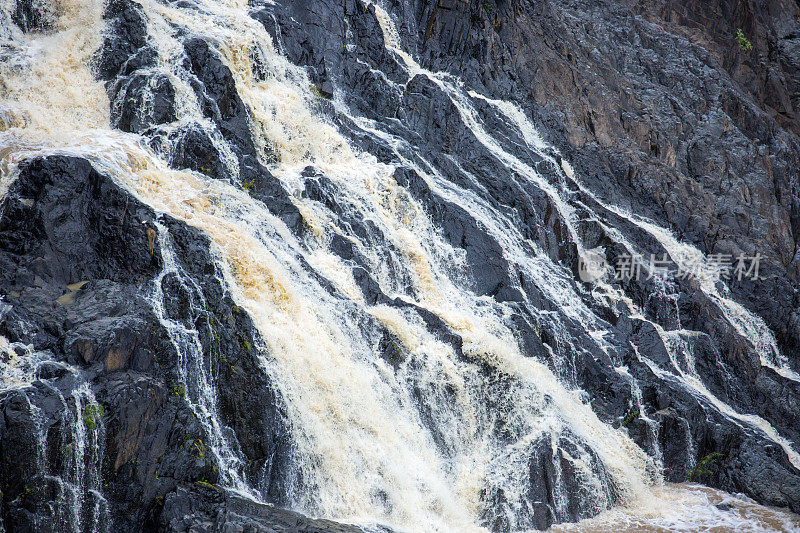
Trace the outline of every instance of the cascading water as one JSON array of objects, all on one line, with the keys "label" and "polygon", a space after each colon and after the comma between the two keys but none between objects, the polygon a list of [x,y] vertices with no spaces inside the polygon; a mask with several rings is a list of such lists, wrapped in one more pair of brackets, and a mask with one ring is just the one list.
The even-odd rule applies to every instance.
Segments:
[{"label": "cascading water", "polygon": [[[52,493],[46,513],[58,530],[80,533],[85,531],[100,532],[108,530],[108,504],[102,493],[101,473],[104,450],[105,428],[103,422],[103,409],[86,383],[82,381],[77,369],[52,361],[48,354],[34,351],[31,346],[21,346],[17,343],[9,343],[5,337],[0,337],[0,374],[3,378],[4,391],[13,391],[26,406],[29,434],[18,436],[29,440],[29,445],[33,447],[34,464],[29,465],[23,497],[31,493],[36,479],[40,478]],[[56,424],[48,424],[45,412],[55,410]],[[46,401],[47,395],[57,399],[56,406]],[[35,527],[45,527],[36,522]]]},{"label": "cascading water", "polygon": [[[112,103],[90,69],[103,32],[102,2],[56,2],[49,32],[21,34],[12,23],[6,39],[14,45],[0,69],[3,84],[0,131],[1,190],[6,191],[20,162],[36,155],[62,153],[86,158],[148,206],[202,231],[210,240],[217,265],[233,300],[250,315],[260,336],[259,359],[284,396],[294,449],[287,499],[290,506],[303,512],[372,527],[378,524],[409,531],[520,530],[598,515],[588,529],[613,524],[692,528],[715,520],[732,529],[760,520],[756,504],[735,500],[748,509],[733,517],[716,514],[717,492],[661,484],[659,449],[650,458],[623,430],[602,422],[577,384],[576,352],[613,354],[608,323],[588,304],[570,272],[544,246],[523,234],[513,217],[481,194],[481,178],[452,159],[469,184],[454,179],[405,139],[372,120],[355,115],[339,95],[325,106],[302,68],[291,65],[244,1],[175,3],[143,0],[135,5],[146,16],[148,39],[157,55],[139,111],[143,117],[158,114],[159,80],[168,80],[174,92],[175,121],[137,134],[112,129],[133,89],[120,90]],[[547,145],[518,107],[467,90],[452,76],[425,70],[404,50],[389,13],[371,1],[359,5],[375,14],[387,52],[396,55],[407,79],[397,82],[381,76],[402,93],[416,76],[426,78],[445,94],[461,121],[491,157],[510,171],[521,190],[541,193],[564,224],[564,240],[574,244],[579,255],[587,253],[580,236],[582,217],[606,224],[597,202],[556,149]],[[176,264],[168,230],[157,223],[158,242],[164,264],[149,300],[178,355],[179,387],[193,413],[201,421],[224,487],[252,499],[264,498],[266,488],[243,476],[244,460],[220,414],[214,376],[193,323],[208,319],[198,283]],[[257,162],[270,169],[302,216],[306,231],[299,233],[252,195],[243,164],[205,111],[187,66],[186,36],[205,40],[229,70],[248,113]],[[72,448],[61,476],[65,493],[58,506],[76,530],[102,530],[108,517],[98,479],[104,433],[90,390],[83,385],[62,402],[73,429],[63,446]],[[413,178],[432,195],[463,207],[498,247],[514,298],[498,299],[473,289],[468,253],[448,239],[409,184]],[[798,470],[800,466],[793,444],[759,416],[737,413],[705,388],[694,372],[677,361],[692,358],[676,334],[654,323],[671,355],[675,371],[664,371],[641,354],[654,373],[678,380],[702,401],[778,443]],[[713,278],[701,286],[739,333],[752,341],[767,364],[793,379],[764,323],[718,293]],[[191,124],[206,132],[222,168],[176,171],[180,133]],[[324,112],[344,116],[362,132],[391,147],[399,164],[387,163],[356,147]],[[543,344],[551,364],[527,355],[514,320],[522,307],[538,336],[545,328],[557,340]],[[697,253],[655,225],[601,204],[655,238],[674,259]],[[167,277],[191,295],[189,323],[170,318],[161,291]],[[490,131],[487,106],[527,145],[524,157],[509,151],[507,139]],[[590,290],[601,299],[627,302],[631,316],[644,316],[620,289],[601,277]],[[614,360],[637,409],[644,410],[636,379]],[[27,386],[23,370],[3,366],[5,387]],[[355,267],[332,249],[344,241],[366,268]],[[537,306],[523,286],[523,279],[540,290],[549,307]],[[655,498],[669,502],[670,512],[637,511]],[[794,521],[776,511],[763,511],[776,528]],[[368,271],[378,296],[364,294],[361,271]],[[527,159],[536,157],[550,167],[549,180]],[[689,522],[674,509],[710,514]],[[542,522],[539,506],[550,506],[550,522]],[[636,250],[620,233],[618,242]],[[541,495],[532,480],[547,487]],[[10,1],[1,15],[10,18]]]},{"label": "cascading water", "polygon": [[[185,398],[194,414],[203,423],[206,434],[210,436],[209,446],[217,461],[225,483],[233,489],[251,496],[245,482],[241,479],[242,461],[232,449],[220,423],[218,401],[215,388],[211,384],[214,378],[210,368],[211,362],[206,359],[198,331],[169,316],[164,300],[163,285],[169,282],[180,284],[185,292],[200,301],[189,301],[190,322],[195,324],[200,320],[210,321],[206,311],[207,305],[202,299],[202,293],[191,278],[182,271],[176,262],[167,230],[164,226],[159,226],[159,242],[164,258],[164,269],[155,281],[153,292],[150,298],[157,317],[168,333],[170,341],[175,347],[178,354],[178,382],[174,387],[173,392]],[[196,442],[192,443],[201,453],[205,453],[206,443]]]}]

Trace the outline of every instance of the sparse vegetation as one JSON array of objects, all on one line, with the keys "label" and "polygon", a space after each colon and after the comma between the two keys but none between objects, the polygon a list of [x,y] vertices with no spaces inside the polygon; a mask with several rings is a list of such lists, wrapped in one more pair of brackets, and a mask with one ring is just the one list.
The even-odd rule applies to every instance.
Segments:
[{"label": "sparse vegetation", "polygon": [[206,453],[206,447],[201,439],[197,439],[192,443],[193,447],[193,452],[196,456],[196,457],[201,459],[205,457]]},{"label": "sparse vegetation", "polygon": [[316,98],[321,99],[329,99],[329,97],[318,87],[314,84],[310,84],[309,88],[311,92]]},{"label": "sparse vegetation", "polygon": [[632,411],[627,414],[623,420],[622,425],[624,427],[631,423],[634,419],[638,417],[639,413],[640,413],[638,409]]},{"label": "sparse vegetation", "polygon": [[694,469],[688,471],[688,480],[691,482],[697,482],[701,476],[712,474],[713,472],[710,468],[721,458],[725,455],[723,453],[714,451],[704,456],[697,464]]},{"label": "sparse vegetation", "polygon": [[239,341],[240,345],[244,350],[248,352],[252,350],[252,346],[248,339],[247,339],[242,335],[239,336]]},{"label": "sparse vegetation", "polygon": [[736,33],[735,38],[738,45],[741,50],[745,52],[752,50],[753,46],[749,39],[745,36],[741,28],[739,28]]},{"label": "sparse vegetation", "polygon": [[64,446],[59,446],[59,452],[61,456],[64,456],[70,458],[72,457],[73,448],[71,443]]},{"label": "sparse vegetation", "polygon": [[388,356],[389,362],[393,365],[397,365],[401,361],[402,355],[402,351],[398,344],[394,341],[390,341],[389,351]]},{"label": "sparse vegetation", "polygon": [[209,482],[205,479],[202,479],[195,482],[196,484],[207,488],[212,489],[218,492],[221,492],[220,488]]},{"label": "sparse vegetation", "polygon": [[103,417],[105,415],[103,407],[99,403],[85,406],[83,413],[83,420],[85,427],[91,431],[95,430],[98,424],[98,419]]}]

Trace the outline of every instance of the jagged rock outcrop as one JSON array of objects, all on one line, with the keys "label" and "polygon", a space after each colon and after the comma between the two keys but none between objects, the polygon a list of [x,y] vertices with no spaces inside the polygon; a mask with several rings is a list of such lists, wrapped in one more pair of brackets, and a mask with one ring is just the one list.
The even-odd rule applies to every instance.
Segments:
[{"label": "jagged rock outcrop", "polygon": [[[396,167],[394,181],[423,208],[447,244],[464,253],[468,290],[504,307],[524,355],[545,363],[569,388],[581,388],[599,419],[624,431],[663,466],[667,481],[698,481],[800,513],[800,471],[785,448],[737,413],[753,414],[792,443],[800,442],[800,383],[764,364],[758,346],[724,314],[717,298],[693,279],[635,279],[612,282],[642,313],[600,299],[578,276],[580,249],[601,247],[612,264],[635,248],[643,254],[668,254],[665,245],[614,205],[661,224],[706,254],[763,255],[759,280],[730,280],[728,296],[765,320],[789,366],[800,372],[800,122],[800,8],[787,0],[756,2],[557,0],[424,0],[385,2],[398,27],[399,44],[432,73],[409,73],[403,58],[386,47],[388,37],[374,3],[361,0],[250,1],[249,10],[291,62],[306,67],[318,108],[355,146]],[[252,320],[229,296],[207,235],[147,206],[82,158],[51,156],[26,160],[0,206],[0,334],[12,344],[3,366],[17,381],[0,395],[0,511],[5,529],[63,530],[67,524],[175,531],[263,530],[350,531],[350,526],[310,519],[221,489],[234,476],[275,506],[289,505],[288,491],[305,480],[293,479],[293,436],[286,420],[284,398],[258,359],[259,337]],[[432,335],[465,362],[464,340],[447,321],[415,302],[412,283],[399,279],[403,295],[384,293],[355,239],[389,257],[400,252],[375,223],[349,204],[323,169],[309,166],[299,174],[300,189],[291,192],[266,168],[276,155],[253,138],[252,117],[216,44],[178,29],[180,61],[161,64],[144,8],[133,0],[109,0],[105,10],[106,33],[93,68],[107,86],[113,128],[140,136],[175,169],[187,169],[236,185],[282,220],[298,240],[309,233],[296,198],[324,205],[332,231],[329,248],[349,269],[365,303],[414,312]],[[482,524],[497,532],[589,518],[618,502],[619,493],[600,458],[580,436],[567,432],[543,435],[513,452],[524,458],[523,505],[512,501],[501,484],[483,489]],[[558,306],[538,277],[512,268],[502,240],[471,210],[421,175],[429,170],[484,201],[529,248],[559,265],[604,332],[602,347],[585,325]],[[364,336],[375,337],[375,355],[393,367],[417,364],[395,335],[372,319],[363,319]],[[513,381],[488,363],[470,361],[489,385],[478,395],[495,412],[510,412]],[[529,149],[531,141],[490,99],[514,101],[555,148]],[[48,31],[53,14],[39,3],[19,1],[11,19],[24,31]],[[439,384],[415,383],[419,414],[438,447],[448,448],[424,395]],[[505,445],[520,436],[500,419],[490,436]],[[205,397],[214,397],[222,429],[202,419]],[[735,38],[737,28],[751,40],[753,50],[740,49]],[[382,135],[370,134],[353,116],[367,117]],[[690,371],[706,390],[692,390],[682,376]],[[198,106],[190,118],[179,114],[189,100]],[[255,58],[253,77],[269,76]],[[561,160],[571,160],[580,184]],[[579,456],[587,469],[579,471],[571,459]],[[168,3],[193,10],[191,1]],[[568,221],[562,202],[576,214]]]},{"label": "jagged rock outcrop", "polygon": [[361,529],[326,520],[309,519],[297,513],[265,504],[257,504],[250,500],[212,488],[200,486],[188,489],[182,487],[167,496],[159,524],[160,530],[177,533],[191,531],[203,532],[232,531],[288,531],[302,533],[355,533]]},{"label": "jagged rock outcrop", "polygon": [[[266,202],[295,231],[303,231],[302,218],[286,192],[259,160],[250,126],[250,117],[237,91],[230,70],[204,40],[196,37],[187,37],[184,42],[185,59],[170,72],[156,69],[157,53],[148,39],[146,18],[138,4],[129,0],[112,0],[106,6],[104,17],[108,27],[104,44],[97,54],[98,76],[105,81],[112,106],[111,120],[113,126],[123,131],[143,134],[154,148],[168,157],[175,168],[188,168],[216,178],[229,180],[243,185],[253,196]],[[176,111],[178,100],[196,100],[203,123],[180,124]],[[270,154],[261,154],[268,161]]]},{"label": "jagged rock outcrop", "polygon": [[[423,67],[451,72],[480,93],[518,103],[535,120],[544,136],[561,150],[601,200],[657,220],[707,254],[763,254],[762,279],[730,283],[732,296],[761,316],[775,333],[781,350],[796,369],[800,363],[796,328],[798,304],[798,163],[800,148],[791,97],[797,74],[796,18],[775,15],[798,10],[785,1],[742,8],[726,2],[707,4],[528,1],[466,2],[442,0],[387,6],[398,23],[403,47],[413,53]],[[520,183],[512,169],[497,161],[458,111],[442,85],[421,74],[406,81],[401,60],[386,51],[376,9],[365,2],[265,3],[253,11],[291,60],[308,67],[311,79],[319,87],[335,87],[347,104],[408,144],[399,148],[401,155],[423,167],[432,164],[458,185],[492,200],[492,205],[517,221],[517,227],[558,261],[574,268],[578,257],[552,199]],[[708,408],[667,375],[657,375],[631,351],[631,344],[654,359],[668,351],[659,335],[646,336],[623,315],[606,317],[617,327],[616,354],[584,352],[578,339],[572,352],[576,384],[591,394],[593,408],[606,419],[621,422],[632,409],[631,391],[612,369],[622,362],[644,384],[646,410],[657,415],[649,424],[637,416],[630,431],[645,449],[663,449],[668,480],[686,480],[687,466],[717,451],[724,456],[702,480],[729,490],[744,491],[761,501],[798,509],[798,473],[781,452],[760,451],[759,437]],[[644,279],[624,282],[626,292],[659,324],[707,333],[689,349],[702,378],[714,394],[740,411],[760,414],[796,442],[798,384],[763,366],[757,353],[695,285],[678,279],[668,288],[678,299],[663,298],[663,289]],[[471,264],[490,294],[500,299],[517,299],[499,295],[491,272],[506,272],[501,262],[495,270],[492,238],[475,232],[445,200],[422,186],[406,171],[397,178],[424,205],[453,243],[481,258]],[[553,171],[548,163],[514,147],[527,143],[487,102],[472,100],[494,136],[511,140],[503,148],[549,178]],[[637,226],[580,192],[580,200],[646,250],[660,257],[666,250]],[[581,229],[586,247],[605,245],[612,265],[625,250],[613,236],[588,219]],[[395,149],[359,132],[346,116],[333,115],[365,150],[396,163]],[[546,357],[536,345],[558,346],[544,325],[536,336],[523,307],[517,322],[532,356]],[[521,280],[527,297],[543,310],[550,305],[534,284]],[[739,27],[759,43],[752,52],[740,50],[734,37]],[[717,22],[707,33],[700,21],[708,18]],[[583,335],[577,327],[569,331],[574,340]]]},{"label": "jagged rock outcrop", "polygon": [[[284,425],[282,399],[259,364],[254,349],[259,339],[248,316],[233,303],[223,287],[206,237],[186,225],[157,214],[82,159],[54,156],[23,162],[19,176],[0,204],[0,252],[3,304],[0,334],[17,345],[18,357],[3,363],[27,369],[20,384],[1,394],[0,440],[3,523],[8,530],[62,531],[73,525],[90,528],[92,521],[127,529],[157,524],[164,502],[181,509],[181,495],[198,483],[210,486],[219,481],[219,466],[210,448],[214,437],[188,404],[209,391],[193,391],[182,372],[181,358],[200,357],[216,379],[212,383],[222,418],[238,436],[230,440],[248,463],[241,465],[240,476],[264,488],[265,496],[280,503],[286,491],[283,472],[290,458],[292,441]],[[178,354],[170,327],[195,331],[203,351],[192,354]],[[168,233],[177,268],[158,279],[165,265],[161,239]],[[170,520],[182,520],[186,528],[195,523],[171,510]],[[76,506],[72,515],[58,514],[56,510]],[[36,354],[24,354],[24,345],[35,346]],[[95,500],[81,504],[87,490]],[[163,310],[153,303],[161,297]],[[269,511],[259,513],[268,521]]]},{"label": "jagged rock outcrop", "polygon": [[[431,68],[448,70],[498,98],[511,98],[527,107],[550,141],[560,147],[600,197],[661,222],[707,254],[764,254],[764,279],[752,284],[731,284],[735,296],[766,319],[786,354],[800,354],[797,329],[800,202],[798,194],[798,166],[797,78],[800,71],[798,6],[791,2],[647,2],[562,1],[448,2],[417,2],[413,18],[407,25],[408,39]],[[750,51],[740,49],[734,37],[740,28],[754,46]]]}]

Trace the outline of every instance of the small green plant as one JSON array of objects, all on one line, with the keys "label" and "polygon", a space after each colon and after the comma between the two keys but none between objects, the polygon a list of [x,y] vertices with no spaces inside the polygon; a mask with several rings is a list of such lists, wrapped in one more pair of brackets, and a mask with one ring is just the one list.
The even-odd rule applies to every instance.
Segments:
[{"label": "small green plant", "polygon": [[195,481],[196,484],[204,487],[212,489],[220,493],[220,489],[216,486],[212,484],[205,479],[200,479],[202,480]]},{"label": "small green plant", "polygon": [[197,439],[193,442],[194,452],[196,457],[201,459],[205,457],[206,451],[206,447],[201,439]]},{"label": "small green plant", "polygon": [[688,478],[690,482],[696,482],[702,476],[711,474],[714,472],[709,468],[725,455],[723,453],[714,451],[704,456],[697,464],[694,469],[688,471]]},{"label": "small green plant", "polygon": [[185,398],[186,392],[185,386],[183,385],[178,385],[174,387],[173,386],[172,393],[173,395],[178,396],[182,398]]},{"label": "small green plant", "polygon": [[329,99],[329,98],[326,94],[322,92],[322,90],[314,84],[310,84],[309,88],[311,92],[316,98],[321,99]]},{"label": "small green plant", "polygon": [[98,424],[97,420],[105,415],[103,407],[99,404],[90,404],[85,407],[83,413],[83,420],[85,427],[91,431],[95,430]]},{"label": "small green plant", "polygon": [[240,344],[243,349],[248,352],[252,350],[252,346],[248,339],[247,339],[242,336],[239,337]]},{"label": "small green plant", "polygon": [[244,179],[242,183],[242,187],[246,192],[250,192],[252,188],[254,185],[254,179]]},{"label": "small green plant", "polygon": [[71,458],[72,456],[72,444],[68,444],[65,446],[59,446],[59,451],[60,455],[65,456]]},{"label": "small green plant", "polygon": [[736,33],[735,38],[738,45],[741,50],[745,52],[752,50],[753,46],[749,39],[745,36],[741,28],[739,28]]},{"label": "small green plant", "polygon": [[631,423],[639,414],[639,410],[638,409],[628,413],[625,417],[622,423],[623,428],[624,427]]},{"label": "small green plant", "polygon": [[390,341],[390,349],[388,354],[389,362],[393,365],[397,365],[401,361],[403,353],[399,345],[395,341]]},{"label": "small green plant", "polygon": [[484,2],[483,5],[483,7],[487,14],[491,14],[493,10],[493,6],[492,4],[488,2]]}]

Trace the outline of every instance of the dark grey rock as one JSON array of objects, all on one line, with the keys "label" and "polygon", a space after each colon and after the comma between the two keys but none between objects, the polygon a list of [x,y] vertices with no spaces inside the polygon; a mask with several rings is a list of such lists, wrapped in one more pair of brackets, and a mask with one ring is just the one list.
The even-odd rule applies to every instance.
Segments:
[{"label": "dark grey rock", "polygon": [[[577,276],[578,248],[604,247],[612,265],[627,252],[620,235],[647,255],[666,252],[655,239],[587,194],[557,167],[560,154],[573,163],[581,181],[601,200],[658,222],[707,254],[763,254],[762,279],[729,282],[730,296],[764,319],[793,369],[800,370],[800,140],[800,29],[796,2],[773,0],[761,3],[585,0],[393,1],[385,4],[396,21],[403,46],[426,68],[456,75],[467,89],[516,103],[557,150],[531,151],[519,131],[483,99],[464,96],[498,146],[559,190],[576,215],[577,243],[552,196],[498,159],[458,112],[446,88],[421,73],[409,80],[399,58],[385,48],[374,5],[356,0],[250,1],[250,10],[291,62],[304,66],[320,97],[319,109],[358,147],[399,168],[394,179],[422,206],[448,243],[466,254],[470,290],[510,309],[509,324],[524,354],[548,365],[568,387],[581,388],[600,419],[627,432],[647,453],[661,458],[668,481],[694,480],[800,512],[800,475],[783,450],[757,428],[736,421],[688,386],[681,373],[693,373],[714,396],[738,412],[759,415],[794,443],[800,442],[800,384],[761,364],[760,355],[694,281],[640,279],[613,282],[645,315],[632,317],[620,306],[605,306]],[[0,394],[0,474],[3,528],[57,530],[74,518],[58,513],[71,429],[85,421],[61,402],[88,387],[102,406],[103,457],[99,463],[108,520],[122,529],[343,531],[349,529],[241,499],[219,488],[220,472],[203,447],[209,436],[186,404],[178,377],[179,356],[146,296],[160,290],[167,318],[198,332],[203,359],[213,370],[221,420],[240,464],[235,472],[272,504],[286,505],[288,485],[313,493],[314,487],[292,477],[292,443],[282,398],[253,353],[259,338],[248,315],[234,305],[221,283],[205,236],[168,217],[159,216],[80,159],[56,156],[28,161],[0,205],[0,334],[38,349],[33,383]],[[289,193],[264,165],[275,155],[256,151],[248,115],[232,74],[211,42],[182,33],[185,56],[177,66],[159,65],[142,7],[133,0],[111,0],[104,11],[108,28],[95,66],[109,93],[114,127],[141,135],[174,166],[235,183],[271,210],[302,240],[306,226]],[[513,524],[540,529],[594,515],[616,501],[615,489],[596,454],[572,434],[545,435],[523,450],[529,466],[525,506],[509,519],[503,487],[486,488],[482,521],[492,530],[505,531]],[[366,302],[410,310],[465,363],[461,337],[440,317],[417,304],[411,281],[395,272],[400,294],[385,295],[356,241],[389,257],[396,252],[385,235],[319,170],[309,166],[300,195],[326,208],[335,226],[329,248],[350,268]],[[554,262],[607,334],[603,346],[549,298],[547,288],[514,268],[477,214],[442,195],[404,161],[437,172],[512,222],[531,254],[543,253]],[[352,307],[376,355],[395,367],[420,365],[384,327]],[[513,379],[488,364],[473,362],[488,385],[480,396],[492,412],[502,413],[512,403]],[[449,450],[425,396],[453,397],[443,386],[412,382],[420,418],[445,456]],[[11,19],[25,31],[47,30],[50,19],[44,4],[19,0]],[[172,75],[186,82],[199,101],[202,121],[178,122]],[[566,456],[583,454],[608,495],[603,506],[587,490]],[[153,285],[163,266],[160,239],[165,227],[180,262],[179,269]],[[329,102],[333,96],[399,143],[371,134]],[[654,323],[680,337],[685,349],[672,355]],[[511,442],[514,432],[499,418],[493,439]],[[338,289],[301,259],[303,266],[335,298]],[[733,37],[739,27],[753,42],[752,52],[740,50]],[[236,157],[237,175],[223,162],[223,147]],[[260,80],[271,75],[255,57],[253,75]],[[98,502],[87,496],[81,506],[86,517]],[[27,443],[46,442],[44,459]]]},{"label": "dark grey rock", "polygon": [[287,532],[320,533],[352,533],[363,531],[358,528],[326,520],[311,519],[296,513],[266,504],[258,504],[211,486],[197,485],[193,487],[179,487],[166,497],[159,527],[160,530],[170,532],[209,532],[247,531],[269,533]]},{"label": "dark grey rock", "polygon": [[[205,357],[214,368],[220,413],[244,465],[240,474],[272,501],[284,502],[292,442],[285,425],[282,399],[263,370],[253,348],[259,341],[249,317],[225,293],[205,236],[177,221],[159,216],[82,159],[55,156],[23,162],[20,175],[0,204],[0,263],[9,266],[0,280],[0,293],[11,302],[0,321],[0,333],[13,342],[32,343],[45,359],[23,354],[36,369],[32,384],[2,393],[0,407],[5,412],[0,430],[2,465],[3,522],[11,531],[35,523],[41,531],[59,531],[76,522],[63,490],[73,481],[65,467],[77,445],[75,427],[85,425],[87,434],[101,431],[91,448],[102,454],[84,468],[101,486],[77,489],[78,504],[86,521],[100,504],[99,520],[128,529],[156,523],[166,495],[181,483],[218,482],[218,467],[206,444],[210,437],[186,403],[187,385],[179,381],[176,349],[147,298],[163,265],[158,233],[168,231],[182,269],[197,281],[190,291],[167,276],[161,285],[169,317],[199,331]],[[88,395],[90,390],[103,412],[85,412]],[[77,394],[85,403],[82,411],[65,409]]]},{"label": "dark grey rock", "polygon": [[14,5],[14,9],[11,15],[11,20],[25,32],[38,31],[42,31],[51,29],[57,13],[55,8],[51,3],[46,0],[17,0]]}]

